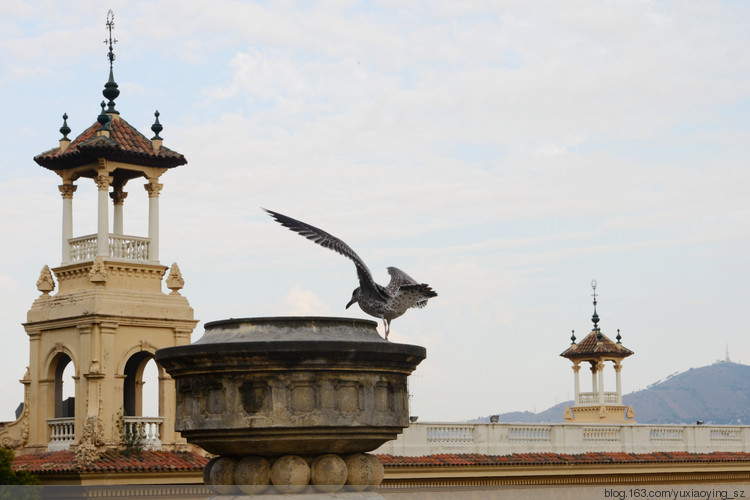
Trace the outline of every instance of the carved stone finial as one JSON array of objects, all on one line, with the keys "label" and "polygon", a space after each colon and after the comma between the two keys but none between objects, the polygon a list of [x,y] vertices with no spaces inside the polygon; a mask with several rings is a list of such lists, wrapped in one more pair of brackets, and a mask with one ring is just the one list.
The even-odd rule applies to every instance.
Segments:
[{"label": "carved stone finial", "polygon": [[177,263],[173,263],[166,281],[166,286],[172,291],[169,295],[180,295],[179,290],[183,288],[185,283]]},{"label": "carved stone finial", "polygon": [[55,289],[55,284],[53,276],[48,266],[46,264],[41,271],[39,278],[36,283],[37,289],[42,292],[44,296],[49,296],[49,293]]},{"label": "carved stone finial", "polygon": [[108,278],[108,274],[102,258],[101,256],[97,256],[94,261],[91,269],[89,273],[89,278],[92,283],[99,284],[104,284]]}]

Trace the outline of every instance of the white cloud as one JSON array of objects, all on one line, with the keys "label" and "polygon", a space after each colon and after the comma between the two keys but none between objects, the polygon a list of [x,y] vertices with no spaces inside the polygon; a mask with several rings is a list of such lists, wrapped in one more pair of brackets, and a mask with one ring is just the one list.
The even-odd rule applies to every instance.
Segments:
[{"label": "white cloud", "polygon": [[282,314],[293,316],[307,316],[326,315],[330,314],[330,306],[322,301],[316,294],[310,291],[302,289],[299,285],[295,285],[287,294],[284,298],[284,309]]},{"label": "white cloud", "polygon": [[[560,378],[569,368],[549,362],[522,387],[505,387],[492,402],[465,389],[488,366],[498,366],[498,380],[514,379],[529,362],[518,354],[533,344],[540,359],[554,358],[567,343],[570,327],[588,323],[590,278],[600,279],[611,319],[629,323],[629,340],[645,362],[635,360],[624,384],[647,383],[652,350],[685,346],[675,357],[698,364],[701,354],[688,351],[707,329],[704,318],[712,318],[716,331],[731,331],[731,310],[741,310],[748,298],[748,270],[748,126],[744,117],[750,92],[750,60],[746,58],[748,13],[745,5],[708,2],[677,3],[509,2],[256,3],[215,0],[210,6],[163,0],[154,2],[115,2],[117,47],[116,76],[123,90],[117,104],[124,117],[147,133],[155,107],[163,114],[165,145],[185,154],[190,163],[164,175],[161,207],[162,258],[179,262],[187,281],[185,293],[203,321],[257,314],[365,314],[342,308],[357,280],[351,262],[280,228],[258,209],[264,206],[310,222],[344,239],[366,260],[378,280],[388,280],[384,267],[394,265],[431,284],[440,295],[423,310],[411,311],[393,322],[393,339],[427,345],[429,357],[416,376],[415,402],[424,417],[468,418],[496,403],[495,411],[536,407],[571,388]],[[97,14],[84,1],[42,9],[2,6],[15,28],[0,31],[6,76],[0,84],[11,99],[0,183],[0,231],[14,243],[4,245],[0,289],[16,283],[14,307],[2,313],[6,325],[18,325],[35,296],[34,283],[42,266],[59,260],[59,179],[31,162],[32,155],[56,145],[61,112],[69,111],[74,129],[94,121],[107,68],[103,11]],[[95,195],[93,183],[81,180],[74,202],[75,234],[94,233]],[[135,180],[124,213],[127,232],[146,233],[147,200]],[[741,353],[748,348],[738,332],[730,341]],[[446,404],[445,391],[461,398]]]}]

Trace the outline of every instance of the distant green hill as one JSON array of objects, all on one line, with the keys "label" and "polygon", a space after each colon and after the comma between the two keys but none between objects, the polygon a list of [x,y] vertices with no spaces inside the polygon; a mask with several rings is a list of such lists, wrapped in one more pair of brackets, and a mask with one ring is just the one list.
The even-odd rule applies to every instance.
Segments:
[{"label": "distant green hill", "polygon": [[[690,424],[700,420],[707,424],[750,424],[750,366],[729,362],[720,362],[700,368],[692,368],[687,371],[673,375],[644,389],[623,396],[624,405],[633,405],[636,422],[647,424]],[[513,412],[500,414],[500,422],[564,422],[563,413],[567,405],[572,406],[572,400],[557,405],[539,413],[525,412]],[[489,421],[489,417],[478,420]]]}]

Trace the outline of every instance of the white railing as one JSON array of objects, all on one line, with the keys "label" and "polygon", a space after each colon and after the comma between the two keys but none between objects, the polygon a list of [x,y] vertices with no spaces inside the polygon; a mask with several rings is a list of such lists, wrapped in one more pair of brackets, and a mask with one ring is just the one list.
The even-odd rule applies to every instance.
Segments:
[{"label": "white railing", "polygon": [[683,441],[684,427],[653,427],[649,429],[649,440],[653,442],[670,442]]},{"label": "white railing", "polygon": [[[600,396],[598,392],[584,392],[579,394],[579,405],[583,406],[590,405],[599,405],[603,403],[600,400]],[[604,404],[613,404],[617,405],[621,403],[617,392],[604,392]]]},{"label": "white railing", "polygon": [[412,423],[397,439],[384,444],[375,453],[405,456],[419,456],[446,453],[479,453],[493,455],[508,455],[516,453],[561,453],[614,452],[635,453],[672,452],[707,453],[721,451],[750,452],[750,426],[678,425],[608,424],[583,423],[544,424],[508,423]]},{"label": "white railing", "polygon": [[[150,238],[143,237],[108,234],[108,257],[125,260],[148,261]],[[98,255],[98,236],[96,234],[68,239],[71,262],[92,260]]]},{"label": "white railing", "polygon": [[583,427],[582,436],[584,442],[609,441],[619,441],[621,428],[618,426],[605,426],[598,425],[594,426]]},{"label": "white railing", "polygon": [[741,441],[741,429],[734,427],[732,428],[718,428],[711,429],[710,436],[711,441],[733,441],[737,442]]},{"label": "white railing", "polygon": [[474,429],[474,426],[468,425],[441,425],[437,426],[431,426],[427,428],[427,441],[433,443],[460,442],[471,442],[473,438],[472,433]]},{"label": "white railing", "polygon": [[70,249],[70,258],[72,262],[92,260],[96,257],[98,249],[97,244],[97,235],[88,235],[69,239],[68,242]]},{"label": "white railing", "polygon": [[508,440],[514,442],[549,442],[550,438],[550,426],[544,426],[520,425],[518,426],[510,426],[508,429]]},{"label": "white railing", "polygon": [[48,451],[55,451],[68,450],[70,446],[74,443],[75,435],[75,417],[69,417],[65,418],[56,418],[47,420],[49,426],[51,430],[51,436],[48,445]]},{"label": "white railing", "polygon": [[133,435],[140,436],[140,440],[143,445],[144,449],[151,450],[161,450],[160,431],[160,427],[164,419],[163,417],[141,417],[127,416],[123,417],[124,433],[127,435]]}]

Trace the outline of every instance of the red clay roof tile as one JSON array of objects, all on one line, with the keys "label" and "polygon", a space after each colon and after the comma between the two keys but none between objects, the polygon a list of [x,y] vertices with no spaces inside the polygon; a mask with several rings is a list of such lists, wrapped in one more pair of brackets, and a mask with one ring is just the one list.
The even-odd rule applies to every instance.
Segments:
[{"label": "red clay roof tile", "polygon": [[614,342],[603,334],[599,332],[601,336],[601,340],[597,339],[597,330],[594,330],[578,343],[572,345],[559,355],[568,358],[584,358],[605,356],[609,355],[615,357],[624,358],[633,354],[633,351],[626,348],[619,343]]},{"label": "red clay roof tile", "polygon": [[44,152],[34,157],[35,162],[44,167],[54,170],[70,168],[94,161],[101,156],[108,159],[151,166],[170,168],[188,163],[183,155],[163,146],[154,152],[152,142],[122,118],[117,117],[110,122],[110,137],[96,135],[101,126],[97,121],[76,137],[64,151],[59,147]]},{"label": "red clay roof tile", "polygon": [[140,471],[149,472],[172,471],[201,471],[209,459],[193,452],[159,451],[143,451],[139,454],[127,456],[117,450],[108,450],[100,458],[88,465],[81,465],[76,460],[75,454],[70,451],[62,451],[23,455],[16,457],[13,463],[13,469],[27,471],[34,474],[80,472],[125,472]]}]

